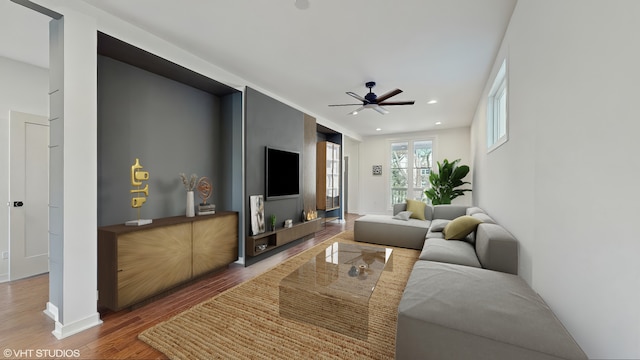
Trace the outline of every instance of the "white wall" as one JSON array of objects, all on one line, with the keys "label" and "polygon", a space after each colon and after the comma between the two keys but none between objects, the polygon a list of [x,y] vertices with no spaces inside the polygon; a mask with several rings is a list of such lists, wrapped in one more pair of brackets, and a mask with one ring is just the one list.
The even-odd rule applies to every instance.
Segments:
[{"label": "white wall", "polygon": [[[486,153],[485,131],[486,123],[484,96],[479,105],[471,130],[474,171],[474,202],[485,209],[520,240],[520,274],[547,302],[590,358],[625,359],[640,359],[640,243],[635,225],[639,217],[640,193],[634,184],[639,177],[640,127],[638,100],[640,93],[640,21],[640,2],[631,0],[599,1],[569,0],[519,0],[501,49],[501,54],[508,54],[509,142],[491,154]],[[496,66],[503,58],[498,55]]]},{"label": "white wall", "polygon": [[359,213],[359,180],[360,176],[359,169],[359,150],[360,142],[352,138],[345,136],[343,142],[343,156],[349,158],[348,176],[349,180],[347,185],[348,189],[348,196],[344,196],[347,202],[347,209],[349,213]]},{"label": "white wall", "polygon": [[[44,116],[48,116],[48,70],[6,58],[0,56],[0,170],[0,253],[8,251],[9,227],[8,221],[10,208],[4,205],[10,201],[9,196],[9,111],[12,110]],[[0,282],[8,280],[8,260],[0,259]]]},{"label": "white wall", "polygon": [[[434,158],[434,164],[445,159],[454,160],[460,158],[462,164],[470,164],[470,128],[457,128],[446,130],[375,136],[366,138],[360,143],[359,150],[360,155],[359,162],[359,202],[358,209],[360,214],[390,214],[392,210],[390,202],[389,178],[390,150],[390,142],[404,139],[423,140],[433,139]],[[453,203],[471,205],[472,193],[466,193],[465,196],[454,199]],[[383,176],[372,176],[372,165],[383,165]]]}]

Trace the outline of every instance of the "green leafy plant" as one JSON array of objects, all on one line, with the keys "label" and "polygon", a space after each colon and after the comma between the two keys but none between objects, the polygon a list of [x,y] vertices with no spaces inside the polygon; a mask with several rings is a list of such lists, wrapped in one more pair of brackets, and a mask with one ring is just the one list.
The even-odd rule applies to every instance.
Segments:
[{"label": "green leafy plant", "polygon": [[429,177],[431,188],[424,191],[425,195],[430,199],[433,205],[447,204],[451,204],[451,200],[459,196],[463,196],[465,191],[473,191],[470,189],[456,189],[456,188],[465,184],[470,184],[470,182],[461,180],[471,171],[467,165],[457,165],[462,160],[460,159],[450,162],[446,159],[441,163],[437,161],[438,169],[438,173],[432,172]]},{"label": "green leafy plant", "polygon": [[276,216],[272,214],[270,217],[271,229],[274,230],[275,230],[276,222]]}]

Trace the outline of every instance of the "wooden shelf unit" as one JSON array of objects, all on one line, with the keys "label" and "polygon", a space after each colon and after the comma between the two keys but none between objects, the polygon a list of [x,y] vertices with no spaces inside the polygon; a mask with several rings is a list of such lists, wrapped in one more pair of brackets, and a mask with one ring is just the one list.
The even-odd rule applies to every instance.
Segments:
[{"label": "wooden shelf unit", "polygon": [[[255,256],[269,251],[293,241],[314,233],[320,229],[322,222],[321,218],[293,224],[292,228],[278,228],[274,231],[269,231],[252,236],[248,236],[245,247],[246,254],[249,256]],[[268,246],[263,250],[258,250],[257,245],[265,244]]]},{"label": "wooden shelf unit", "polygon": [[220,211],[215,214],[192,217],[179,216],[158,219],[154,219],[152,224],[141,226],[127,226],[120,224],[98,228],[98,278],[99,304],[113,310],[119,310],[150,298],[199,276],[226,266],[237,260],[238,250],[238,212]]},{"label": "wooden shelf unit", "polygon": [[340,207],[340,178],[341,160],[340,145],[327,141],[317,142],[316,176],[317,174],[316,193],[316,203],[317,209],[328,211],[336,209]]}]

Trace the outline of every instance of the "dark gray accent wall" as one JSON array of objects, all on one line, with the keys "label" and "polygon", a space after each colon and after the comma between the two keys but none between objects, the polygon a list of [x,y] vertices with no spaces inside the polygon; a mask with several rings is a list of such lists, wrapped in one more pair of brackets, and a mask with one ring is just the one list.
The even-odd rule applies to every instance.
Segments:
[{"label": "dark gray accent wall", "polygon": [[220,99],[222,118],[222,129],[221,133],[225,135],[220,140],[222,153],[224,153],[221,171],[222,183],[227,185],[222,190],[220,201],[229,206],[228,210],[242,211],[242,149],[242,93],[238,93],[224,96]]},{"label": "dark gray accent wall", "polygon": [[225,194],[231,191],[232,184],[224,181],[225,165],[232,160],[222,160],[228,145],[225,141],[221,121],[223,107],[219,98],[211,94],[107,57],[98,56],[98,226],[120,223],[137,218],[137,211],[130,206],[130,169],[136,158],[140,159],[141,164],[150,174],[148,199],[141,209],[141,218],[158,218],[185,214],[186,193],[178,174],[182,172],[211,178],[213,185],[213,202],[221,209],[229,209]]},{"label": "dark gray accent wall", "polygon": [[[303,195],[292,198],[266,201],[265,190],[265,150],[267,146],[290,151],[295,151],[301,153],[299,168],[302,172],[304,155],[304,113],[252,89],[247,87],[245,95],[245,117],[246,121],[245,130],[245,170],[246,192],[244,200],[248,215],[249,211],[249,196],[254,195],[265,195],[265,218],[268,219],[272,213],[276,215],[279,226],[286,219],[291,219],[295,222],[299,222],[303,208]],[[251,222],[250,216],[246,216],[244,221],[246,234],[250,236]],[[300,174],[300,188],[302,193],[302,174]]]}]

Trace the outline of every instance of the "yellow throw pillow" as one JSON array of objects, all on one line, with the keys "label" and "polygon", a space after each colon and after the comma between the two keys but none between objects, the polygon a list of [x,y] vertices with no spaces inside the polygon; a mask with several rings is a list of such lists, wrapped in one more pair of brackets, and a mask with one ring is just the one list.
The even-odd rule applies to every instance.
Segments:
[{"label": "yellow throw pillow", "polygon": [[426,220],[424,216],[425,212],[426,203],[422,202],[422,201],[406,199],[407,206],[406,207],[406,211],[411,211],[412,213],[410,217],[413,218],[421,220]]},{"label": "yellow throw pillow", "polygon": [[476,229],[477,225],[481,223],[482,221],[474,217],[465,215],[466,216],[461,216],[449,222],[445,227],[443,231],[444,238],[448,240],[463,240],[465,237]]}]

